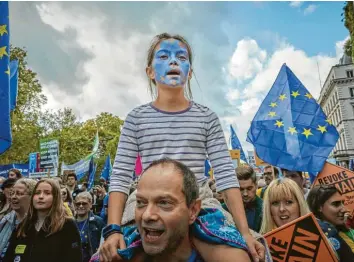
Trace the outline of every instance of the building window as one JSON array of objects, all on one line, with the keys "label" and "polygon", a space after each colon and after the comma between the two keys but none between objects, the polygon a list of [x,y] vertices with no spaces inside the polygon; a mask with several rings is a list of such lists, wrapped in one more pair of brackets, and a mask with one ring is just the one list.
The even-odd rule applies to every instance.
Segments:
[{"label": "building window", "polygon": [[354,77],[353,70],[348,70],[347,72],[346,70],[347,77],[350,78]]},{"label": "building window", "polygon": [[351,97],[354,97],[354,87],[350,87],[349,90],[350,88],[350,93]]}]

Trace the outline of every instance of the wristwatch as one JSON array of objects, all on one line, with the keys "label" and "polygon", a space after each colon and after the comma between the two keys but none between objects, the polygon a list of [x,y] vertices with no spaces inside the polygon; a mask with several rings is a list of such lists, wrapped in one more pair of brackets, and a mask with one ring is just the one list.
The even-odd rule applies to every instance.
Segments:
[{"label": "wristwatch", "polygon": [[105,241],[111,234],[116,233],[121,233],[119,234],[123,233],[121,231],[121,226],[116,224],[110,224],[103,228],[102,232],[102,236],[104,239]]}]

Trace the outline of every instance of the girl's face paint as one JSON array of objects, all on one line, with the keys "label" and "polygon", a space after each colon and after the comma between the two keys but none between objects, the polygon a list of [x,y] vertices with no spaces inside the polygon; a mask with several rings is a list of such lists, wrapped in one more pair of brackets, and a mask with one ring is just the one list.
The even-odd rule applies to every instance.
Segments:
[{"label": "girl's face paint", "polygon": [[174,87],[184,87],[188,79],[189,72],[191,67],[189,59],[189,55],[186,46],[181,42],[175,39],[168,39],[160,42],[160,43],[156,48],[152,66],[154,73],[155,77],[155,81],[162,84]]}]

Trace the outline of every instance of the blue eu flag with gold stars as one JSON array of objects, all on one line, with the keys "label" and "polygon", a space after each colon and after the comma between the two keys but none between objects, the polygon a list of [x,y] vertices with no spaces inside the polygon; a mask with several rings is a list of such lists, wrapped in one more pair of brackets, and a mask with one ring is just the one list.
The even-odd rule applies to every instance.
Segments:
[{"label": "blue eu flag with gold stars", "polygon": [[10,111],[10,67],[9,69],[10,59],[9,30],[9,11],[8,2],[0,2],[0,155],[4,152],[11,146],[12,138],[11,134]]},{"label": "blue eu flag with gold stars", "polygon": [[257,155],[264,161],[272,165],[290,170],[302,171],[314,173],[320,172],[328,156],[336,144],[339,137],[337,130],[332,124],[316,101],[305,87],[290,69],[284,64],[268,94],[263,101],[251,124],[250,128],[247,135],[247,141],[253,144]]}]

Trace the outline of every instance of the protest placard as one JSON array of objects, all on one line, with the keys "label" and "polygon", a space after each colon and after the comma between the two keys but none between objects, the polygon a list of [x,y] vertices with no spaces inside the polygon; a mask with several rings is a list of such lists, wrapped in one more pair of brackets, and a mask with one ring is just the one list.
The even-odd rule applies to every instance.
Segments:
[{"label": "protest placard", "polygon": [[350,211],[354,211],[354,172],[347,169],[343,167],[338,166],[328,162],[326,162],[321,172],[317,176],[313,184],[313,185],[335,185],[337,188],[345,198],[345,205]]},{"label": "protest placard", "polygon": [[311,213],[295,220],[266,234],[264,236],[269,246],[272,258],[274,262],[299,262],[297,261],[306,262],[336,262],[338,261],[329,243],[312,213]]}]

